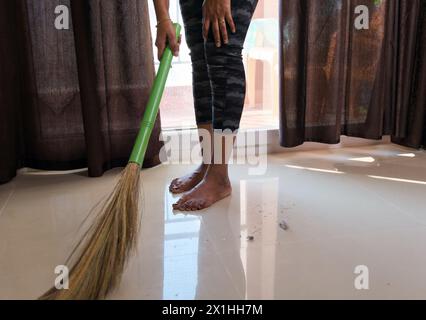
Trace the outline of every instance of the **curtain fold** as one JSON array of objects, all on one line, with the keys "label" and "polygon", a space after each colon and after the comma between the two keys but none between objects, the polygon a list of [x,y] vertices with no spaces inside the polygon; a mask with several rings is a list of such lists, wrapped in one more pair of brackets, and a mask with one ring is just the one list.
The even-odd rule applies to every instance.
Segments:
[{"label": "curtain fold", "polygon": [[[99,0],[20,0],[0,2],[0,23],[1,28],[0,57],[2,62],[0,72],[0,146],[3,158],[0,163],[0,184],[11,180],[15,176],[17,168],[26,167],[51,170],[64,170],[88,167],[90,176],[101,176],[105,170],[126,164],[135,138],[154,77],[152,46],[147,2],[136,0],[103,1]],[[147,154],[144,166],[149,167],[159,164],[161,124],[158,118]],[[56,30],[54,23],[56,17],[55,8],[59,5],[66,5],[70,10],[72,24],[69,30]]]},{"label": "curtain fold", "polygon": [[[371,0],[282,0],[280,11],[281,84],[280,88],[281,114],[280,118],[281,130],[281,144],[285,147],[293,147],[310,141],[335,144],[339,142],[342,135],[373,139],[379,139],[384,135],[391,135],[393,142],[416,148],[424,146],[426,142],[425,66],[426,62],[425,35],[425,0],[383,0],[379,1]],[[369,11],[369,28],[365,30],[356,30],[355,25],[356,14],[355,7],[367,4]]]},{"label": "curtain fold", "polygon": [[396,47],[396,68],[395,80],[396,84],[395,105],[395,129],[392,138],[393,142],[411,147],[417,148],[420,146],[426,147],[426,0],[411,1],[401,1],[397,7],[398,12],[396,24],[397,30],[395,41],[398,45]]}]

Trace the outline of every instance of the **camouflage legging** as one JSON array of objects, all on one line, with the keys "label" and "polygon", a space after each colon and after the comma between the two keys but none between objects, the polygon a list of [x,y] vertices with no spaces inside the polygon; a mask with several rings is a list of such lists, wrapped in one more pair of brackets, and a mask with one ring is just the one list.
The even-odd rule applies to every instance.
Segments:
[{"label": "camouflage legging", "polygon": [[203,0],[180,0],[181,9],[185,27],[186,41],[190,49],[193,69],[193,92],[197,124],[213,124],[214,129],[236,131],[239,127],[243,109],[246,91],[246,81],[242,55],[243,46],[250,23],[257,4],[258,0],[232,0],[232,13],[237,32],[232,34],[228,26],[229,43],[219,48],[215,47],[215,42],[211,31],[205,43],[202,33],[203,21],[202,8]]}]

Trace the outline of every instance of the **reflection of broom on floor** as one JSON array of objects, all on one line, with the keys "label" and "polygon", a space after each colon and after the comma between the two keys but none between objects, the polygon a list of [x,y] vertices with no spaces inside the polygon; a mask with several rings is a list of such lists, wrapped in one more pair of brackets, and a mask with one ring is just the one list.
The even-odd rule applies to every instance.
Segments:
[{"label": "reflection of broom on floor", "polygon": [[[171,50],[168,46],[163,55],[141,126],[129,163],[125,169],[114,191],[103,206],[94,224],[84,236],[73,252],[82,251],[80,255],[69,274],[69,290],[59,290],[52,288],[39,299],[44,300],[82,300],[103,299],[119,282],[127,260],[131,252],[135,248],[140,221],[138,205],[139,195],[139,182],[140,172],[158,111],[173,57]],[[181,30],[181,25],[175,24],[176,31],[178,38]]]}]

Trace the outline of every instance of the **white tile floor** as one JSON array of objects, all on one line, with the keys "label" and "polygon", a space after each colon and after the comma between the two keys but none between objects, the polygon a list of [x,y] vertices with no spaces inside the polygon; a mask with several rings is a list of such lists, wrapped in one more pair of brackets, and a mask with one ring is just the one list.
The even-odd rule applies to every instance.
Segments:
[{"label": "white tile floor", "polygon": [[[382,145],[291,153],[269,156],[267,175],[260,177],[250,177],[246,166],[232,167],[234,196],[197,215],[181,215],[172,212],[171,205],[176,199],[167,192],[167,185],[171,178],[188,171],[189,166],[162,166],[142,172],[145,198],[141,236],[137,253],[130,263],[121,285],[110,298],[116,299],[335,299],[426,299],[426,152],[412,150],[393,145]],[[83,173],[58,174],[23,173],[11,183],[0,187],[0,299],[33,299],[53,285],[54,267],[63,263],[75,242],[79,225],[92,205],[112,188],[121,170],[112,170],[100,179],[87,179]],[[359,264],[369,267],[370,289],[362,292],[354,288],[354,270]],[[278,224],[284,219],[290,228],[284,231]],[[246,236],[254,236],[254,241],[248,241]]]}]

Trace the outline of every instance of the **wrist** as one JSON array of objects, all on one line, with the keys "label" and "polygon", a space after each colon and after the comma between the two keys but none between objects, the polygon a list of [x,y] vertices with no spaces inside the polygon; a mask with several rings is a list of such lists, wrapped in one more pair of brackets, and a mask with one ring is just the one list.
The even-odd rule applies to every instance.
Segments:
[{"label": "wrist", "polygon": [[171,24],[172,20],[169,18],[171,17],[163,17],[165,18],[161,18],[157,19],[157,24],[156,26],[157,28],[162,25],[170,22]]},{"label": "wrist", "polygon": [[168,10],[159,10],[161,11],[157,12],[157,21],[166,20],[166,19],[170,19],[170,16]]}]

